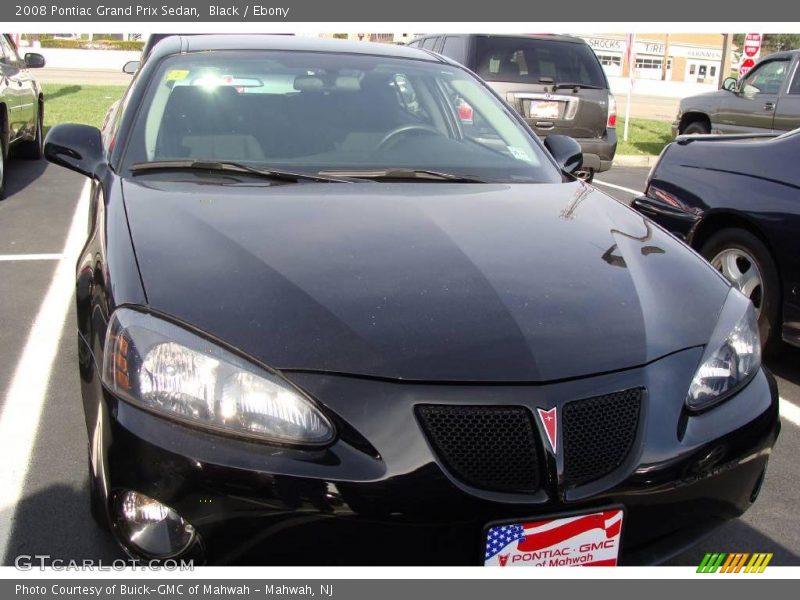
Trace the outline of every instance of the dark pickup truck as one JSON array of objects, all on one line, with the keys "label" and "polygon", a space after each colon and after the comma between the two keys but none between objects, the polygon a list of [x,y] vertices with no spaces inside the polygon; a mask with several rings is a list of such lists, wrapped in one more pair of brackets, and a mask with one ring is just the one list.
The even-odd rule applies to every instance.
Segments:
[{"label": "dark pickup truck", "polygon": [[800,49],[771,54],[763,58],[741,79],[728,78],[723,83],[722,89],[685,98],[680,103],[677,117],[673,125],[673,135],[720,133],[726,134],[784,132],[800,127]]}]

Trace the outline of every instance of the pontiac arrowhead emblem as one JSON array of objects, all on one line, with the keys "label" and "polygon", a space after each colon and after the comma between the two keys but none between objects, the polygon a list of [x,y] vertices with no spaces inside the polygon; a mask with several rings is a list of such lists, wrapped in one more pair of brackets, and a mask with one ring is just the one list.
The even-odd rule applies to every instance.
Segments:
[{"label": "pontiac arrowhead emblem", "polygon": [[538,415],[544,427],[547,437],[547,438],[554,453],[557,453],[557,436],[558,432],[557,417],[557,410],[555,407],[549,410],[537,408]]}]

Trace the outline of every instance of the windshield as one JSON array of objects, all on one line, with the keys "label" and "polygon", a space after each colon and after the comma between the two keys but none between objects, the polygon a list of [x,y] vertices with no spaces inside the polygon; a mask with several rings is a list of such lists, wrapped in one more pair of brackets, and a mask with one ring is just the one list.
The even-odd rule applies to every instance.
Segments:
[{"label": "windshield", "polygon": [[542,80],[554,83],[567,83],[583,85],[605,89],[607,85],[604,73],[592,49],[584,43],[535,38],[491,36],[487,37],[479,36],[476,43],[477,49],[476,73],[486,81],[526,83],[537,83]]},{"label": "windshield", "polygon": [[511,111],[466,70],[434,62],[357,55],[275,51],[217,51],[171,56],[160,63],[150,82],[125,152],[123,168],[143,162],[192,159],[236,163],[309,174],[387,169],[426,170],[495,182],[558,182],[562,177],[531,134],[512,116]]}]

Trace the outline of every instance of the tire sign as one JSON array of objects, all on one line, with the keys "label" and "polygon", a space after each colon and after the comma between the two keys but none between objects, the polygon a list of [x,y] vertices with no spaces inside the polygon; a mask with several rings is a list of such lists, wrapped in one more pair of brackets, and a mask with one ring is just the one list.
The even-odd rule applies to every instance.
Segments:
[{"label": "tire sign", "polygon": [[762,41],[762,34],[756,33],[749,33],[745,35],[743,47],[743,55],[739,70],[739,74],[740,78],[747,74],[753,67],[758,56],[759,58]]}]

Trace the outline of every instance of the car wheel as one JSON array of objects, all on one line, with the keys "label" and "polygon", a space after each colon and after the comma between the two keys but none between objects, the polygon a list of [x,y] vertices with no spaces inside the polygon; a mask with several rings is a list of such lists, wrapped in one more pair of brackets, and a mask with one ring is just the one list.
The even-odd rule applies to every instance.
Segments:
[{"label": "car wheel", "polygon": [[778,336],[779,320],[780,283],[777,268],[768,249],[758,237],[746,230],[730,228],[722,230],[711,237],[700,250],[701,254],[737,288],[752,301],[756,311],[763,348],[768,348]]},{"label": "car wheel", "polygon": [[30,160],[40,160],[43,156],[43,107],[40,103],[35,130],[35,136],[33,140],[23,142],[20,144],[16,153],[19,157]]},{"label": "car wheel", "polygon": [[702,121],[692,121],[684,127],[681,133],[685,135],[696,134],[710,134],[710,129],[708,125]]}]

